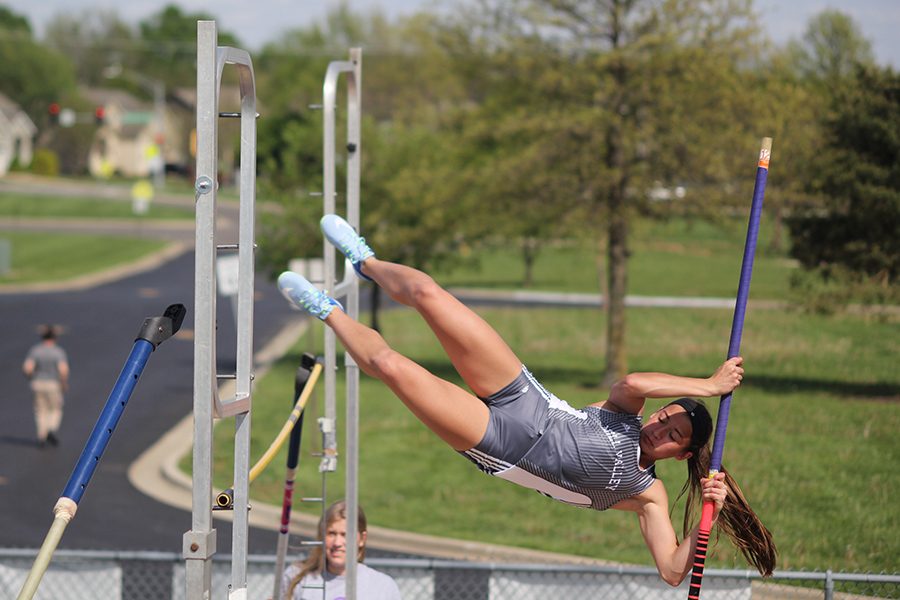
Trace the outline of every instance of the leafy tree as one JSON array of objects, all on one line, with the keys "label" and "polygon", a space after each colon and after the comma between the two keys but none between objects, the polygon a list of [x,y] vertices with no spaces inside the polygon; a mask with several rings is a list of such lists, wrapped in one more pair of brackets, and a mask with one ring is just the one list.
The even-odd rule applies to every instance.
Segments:
[{"label": "leafy tree", "polygon": [[[443,97],[440,86],[431,85],[431,75],[440,72],[445,82],[454,80],[445,73],[446,57],[436,50],[427,31],[430,21],[422,16],[394,26],[376,14],[367,19],[352,14],[344,7],[330,13],[324,26],[317,25],[289,32],[264,48],[259,59],[261,97],[266,98],[266,107],[274,116],[271,126],[261,119],[259,155],[260,183],[280,206],[266,222],[260,249],[264,262],[277,271],[290,256],[320,255],[321,237],[316,230],[321,201],[308,198],[309,192],[321,190],[322,156],[322,113],[310,110],[309,104],[320,104],[323,78],[329,61],[346,59],[349,47],[363,48],[363,108],[362,162],[363,230],[378,245],[379,255],[421,266],[429,260],[448,255],[448,241],[456,238],[456,228],[447,220],[459,218],[455,211],[432,211],[424,223],[422,205],[437,205],[435,188],[449,188],[441,183],[455,161],[452,143],[437,133],[426,99],[431,93]],[[409,81],[406,85],[423,93],[405,93],[399,104],[391,97],[398,78],[411,63],[424,61],[415,50],[420,42],[435,59],[433,66],[418,64],[415,69],[423,75],[420,87]],[[346,139],[342,128],[346,98],[338,97],[338,140]],[[395,39],[417,40],[400,49]],[[427,114],[422,119],[409,116],[418,111]],[[337,173],[339,189],[345,175]],[[309,246],[307,239],[319,241]]]},{"label": "leafy tree", "polygon": [[41,44],[33,39],[27,20],[0,6],[0,80],[3,92],[22,107],[38,127],[40,134],[37,141],[39,147],[52,149],[58,157],[61,171],[71,173],[79,170],[89,142],[90,133],[81,127],[64,129],[51,127],[48,109],[54,103],[77,110],[83,107],[77,93],[75,69],[65,54]]},{"label": "leafy tree", "polygon": [[[258,95],[263,103],[259,125],[257,155],[260,193],[268,202],[268,210],[261,215],[260,258],[262,264],[273,275],[284,269],[292,257],[321,256],[321,236],[318,231],[318,221],[322,213],[321,198],[311,195],[322,191],[323,160],[322,155],[323,121],[322,112],[310,107],[321,104],[323,80],[329,61],[345,59],[349,46],[334,43],[335,39],[361,41],[357,36],[362,23],[345,8],[329,14],[325,27],[317,25],[286,32],[279,39],[267,44],[255,59]],[[342,123],[345,98],[338,98],[338,120]],[[368,135],[364,135],[362,152],[365,157]],[[336,175],[339,187],[345,176],[340,172]],[[346,134],[338,130],[337,139],[345,139]]]},{"label": "leafy tree", "polygon": [[[290,31],[264,48],[257,61],[261,94],[265,99],[265,112],[280,116],[260,121],[260,185],[274,209],[263,217],[259,257],[270,270],[277,273],[292,256],[321,256],[321,237],[317,225],[321,212],[321,200],[308,194],[322,190],[322,113],[308,109],[310,104],[320,104],[323,78],[329,61],[346,59],[349,47],[363,48],[362,228],[382,257],[421,267],[444,261],[459,260],[467,237],[465,223],[472,222],[474,212],[466,209],[472,198],[462,166],[472,156],[464,153],[461,134],[447,123],[458,123],[456,105],[466,93],[451,65],[460,58],[448,54],[437,38],[436,18],[423,13],[391,24],[377,12],[365,17],[353,14],[343,6],[330,13],[324,25]],[[341,85],[337,104],[338,140],[345,140],[343,108],[347,102]],[[372,324],[378,327],[378,287],[372,287]],[[338,156],[338,206],[342,203],[343,165]]]},{"label": "leafy tree", "polygon": [[23,34],[21,36],[31,38],[32,32],[30,24],[25,16],[17,14],[4,5],[0,5],[0,32],[6,35],[12,33]]},{"label": "leafy tree", "polygon": [[580,154],[580,139],[565,124],[573,117],[563,109],[547,107],[539,113],[526,106],[518,108],[509,107],[503,116],[494,115],[489,109],[465,115],[465,130],[459,142],[465,150],[465,156],[456,167],[456,176],[470,179],[470,189],[476,190],[477,201],[473,198],[468,209],[469,218],[457,228],[473,240],[486,238],[490,241],[502,240],[506,244],[518,244],[524,266],[523,287],[532,286],[534,263],[545,244],[568,236],[574,227],[571,216],[577,208],[582,180],[570,163]]},{"label": "leafy tree", "polygon": [[[194,87],[196,80],[196,24],[198,20],[215,20],[214,16],[203,12],[186,13],[174,5],[168,5],[135,26],[124,22],[115,10],[85,10],[75,15],[61,13],[55,16],[48,26],[45,44],[69,57],[76,66],[79,83],[90,85],[120,87],[138,96],[149,97],[151,93],[149,83],[153,81],[163,82],[168,90],[181,86]],[[241,46],[236,36],[226,31],[219,31],[219,45]]]},{"label": "leafy tree", "polygon": [[[647,200],[649,189],[688,181],[691,192],[682,204],[686,209],[708,214],[732,199],[723,189],[757,151],[758,135],[746,135],[756,125],[755,96],[742,88],[755,55],[753,22],[748,3],[736,0],[711,6],[698,0],[674,2],[549,2],[521,0],[515,3],[484,1],[481,11],[466,10],[460,19],[419,17],[392,26],[376,19],[361,27],[345,16],[328,21],[341,31],[309,30],[292,34],[296,78],[305,82],[316,55],[311,40],[341,39],[364,48],[364,105],[378,122],[369,124],[363,139],[363,228],[384,256],[417,265],[451,258],[475,238],[493,232],[521,240],[527,261],[544,241],[573,231],[609,249],[610,332],[607,377],[624,373],[624,297],[627,289],[628,221],[637,211],[666,213]],[[291,150],[270,163],[288,166],[293,155],[306,170],[304,155]],[[292,90],[281,89],[277,105],[289,106]],[[483,227],[502,213],[502,230]],[[267,50],[262,61],[291,61]],[[407,89],[397,105],[390,93]],[[297,239],[273,231],[272,240]],[[276,227],[286,228],[292,220],[280,217]],[[288,77],[273,78],[286,89]],[[303,113],[299,101],[291,109]]]},{"label": "leafy tree", "polygon": [[851,17],[837,10],[824,10],[811,19],[801,40],[789,42],[788,47],[801,75],[820,82],[827,86],[833,85],[853,76],[857,64],[873,65],[874,60],[871,44],[862,34],[860,29]]},{"label": "leafy tree", "polygon": [[[176,4],[168,4],[157,13],[142,21],[138,24],[140,51],[125,59],[125,66],[149,78],[164,81],[169,88],[179,86],[194,86],[196,82],[196,45],[198,20],[215,20],[214,16],[205,12],[185,13]],[[226,31],[218,30],[218,45],[242,47],[236,35]]]},{"label": "leafy tree", "polygon": [[0,7],[0,70],[0,80],[5,94],[20,105],[39,126],[48,122],[48,105],[60,101],[67,94],[71,94],[75,88],[75,79],[73,67],[64,55],[47,48],[34,40],[31,35],[30,26],[25,18],[15,14],[4,7]]},{"label": "leafy tree", "polygon": [[767,62],[760,66],[758,86],[766,115],[765,134],[774,138],[773,156],[770,177],[777,184],[768,186],[763,209],[772,217],[773,229],[769,250],[781,254],[787,251],[788,237],[784,223],[785,218],[799,207],[812,206],[819,201],[809,185],[814,162],[823,143],[822,120],[830,105],[827,95],[822,94],[817,83],[800,74],[788,53],[776,52]]},{"label": "leafy tree", "polygon": [[427,123],[431,126],[455,107],[465,103],[472,96],[459,72],[466,63],[476,59],[476,55],[468,47],[460,50],[449,44],[441,27],[442,21],[437,15],[421,13],[390,24],[378,15],[370,22],[372,42],[364,46],[366,75],[364,81],[366,96],[366,111],[379,121],[398,120],[407,123]]},{"label": "leafy tree", "polygon": [[825,121],[826,138],[824,147],[819,149],[817,163],[820,176],[813,181],[814,191],[826,197],[826,205],[798,214],[789,221],[793,244],[792,253],[807,269],[814,269],[827,278],[847,271],[855,278],[872,278],[883,286],[896,285],[900,269],[900,76],[890,69],[859,66],[853,85],[842,86],[835,100],[835,110]]},{"label": "leafy tree", "polygon": [[773,248],[780,251],[783,247],[782,223],[784,215],[822,206],[821,189],[820,149],[825,144],[823,124],[835,104],[834,92],[849,85],[855,85],[855,70],[859,64],[874,65],[870,42],[863,37],[858,26],[849,16],[834,10],[826,10],[810,19],[803,36],[788,43],[784,51],[776,53],[761,70],[763,94],[775,143],[773,169],[779,185],[769,187],[765,207],[774,217],[775,230],[772,240]]},{"label": "leafy tree", "polygon": [[3,83],[3,92],[18,104],[41,129],[49,124],[48,108],[54,103],[61,103],[73,99],[76,92],[74,68],[65,55],[43,46],[32,38],[30,26],[25,18],[15,14],[4,7],[0,7],[0,69],[0,79]]},{"label": "leafy tree", "polygon": [[[755,22],[748,2],[736,0],[716,3],[688,0],[663,2],[611,0],[524,0],[504,2],[485,0],[480,25],[463,24],[475,39],[471,45],[485,48],[495,72],[480,76],[493,85],[481,106],[490,107],[492,93],[499,88],[502,99],[492,113],[500,118],[499,130],[512,139],[515,128],[531,143],[509,148],[508,165],[519,161],[519,196],[531,195],[539,201],[555,195],[556,223],[567,223],[606,247],[607,331],[606,383],[626,373],[624,298],[626,294],[630,220],[640,212],[665,214],[671,208],[651,205],[648,191],[685,182],[691,192],[679,209],[708,213],[734,201],[727,188],[756,153],[758,136],[747,134],[756,127],[755,95],[746,84],[757,51]],[[512,202],[505,217],[527,225],[531,204]],[[539,163],[529,156],[546,156],[545,172],[535,171]],[[533,119],[522,118],[529,113],[546,129],[539,134]],[[505,194],[515,189],[502,185],[489,188]],[[554,235],[553,228],[543,227],[541,235]]]},{"label": "leafy tree", "polygon": [[45,45],[69,57],[75,66],[77,79],[81,84],[106,88],[110,83],[108,79],[110,66],[121,63],[123,56],[137,51],[136,42],[131,26],[121,20],[116,12],[90,9],[75,15],[61,13],[55,16],[48,24],[45,36]]}]

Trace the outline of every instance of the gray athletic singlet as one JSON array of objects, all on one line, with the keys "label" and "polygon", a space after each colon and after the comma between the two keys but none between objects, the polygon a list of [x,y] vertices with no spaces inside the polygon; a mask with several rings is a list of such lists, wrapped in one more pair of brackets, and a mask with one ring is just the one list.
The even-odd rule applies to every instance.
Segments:
[{"label": "gray athletic singlet", "polygon": [[490,409],[490,419],[484,438],[475,448],[462,453],[485,472],[532,489],[560,501],[578,506],[604,510],[647,489],[655,479],[654,467],[643,469],[639,467],[641,419],[638,415],[619,413],[594,407],[577,410],[547,391],[523,365],[522,373],[510,384],[498,392],[483,400]]}]

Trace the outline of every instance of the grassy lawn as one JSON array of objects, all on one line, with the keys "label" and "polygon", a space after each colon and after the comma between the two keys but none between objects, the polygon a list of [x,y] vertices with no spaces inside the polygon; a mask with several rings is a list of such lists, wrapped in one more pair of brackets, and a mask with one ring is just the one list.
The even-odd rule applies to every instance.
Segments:
[{"label": "grassy lawn", "polygon": [[[779,568],[876,572],[897,570],[900,480],[895,471],[900,455],[895,433],[900,427],[900,373],[894,363],[900,349],[900,320],[813,316],[789,312],[756,310],[748,314],[742,350],[749,374],[732,405],[724,461],[775,538],[780,551]],[[576,554],[637,564],[652,564],[633,515],[610,510],[604,513],[570,507],[482,474],[422,426],[380,382],[361,376],[360,498],[372,523],[403,530]],[[607,391],[598,387],[604,349],[604,318],[601,311],[586,309],[486,309],[479,312],[500,331],[544,385],[577,408],[605,396]],[[628,340],[630,368],[706,377],[725,355],[731,318],[729,310],[629,309]],[[300,350],[321,352],[321,325],[315,322],[299,346],[255,386],[251,465],[266,449],[288,415]],[[440,376],[459,381],[442,352],[417,315],[402,308],[383,314],[383,334],[393,345]],[[317,495],[321,481],[314,452],[322,441],[315,424],[321,409],[321,388],[314,393],[306,420],[296,496]],[[284,457],[279,456],[253,485],[252,496],[257,500],[280,505]],[[221,488],[231,485],[230,447],[234,429],[227,422],[216,430],[216,482]],[[710,565],[745,569],[747,565],[725,537],[711,551]],[[685,477],[683,464],[666,460],[658,469],[673,501]],[[329,498],[342,496],[343,469],[329,479]],[[681,506],[672,513],[680,531]]]},{"label": "grassy lawn", "polygon": [[[897,571],[900,480],[894,472],[900,453],[895,435],[900,426],[900,373],[894,363],[900,349],[900,320],[896,317],[822,316],[783,311],[750,310],[742,343],[749,373],[732,406],[725,462],[766,524],[772,529],[781,553],[779,568],[855,571]],[[423,533],[569,553],[639,564],[651,563],[632,514],[578,510],[484,475],[429,433],[383,385],[364,376],[361,385],[361,499],[373,524]],[[702,223],[637,223],[633,229],[630,294],[733,297],[743,252],[744,219],[714,226]],[[587,309],[486,309],[482,311],[547,387],[577,407],[604,397],[607,391],[598,387],[604,352],[604,313]],[[629,309],[629,368],[705,376],[723,359],[730,328],[730,310]],[[165,245],[153,240],[61,234],[3,232],[0,238],[12,241],[12,272],[0,279],[0,284],[66,279],[134,260]],[[287,418],[300,351],[321,352],[321,325],[313,322],[310,334],[255,387],[252,461],[261,455]],[[573,243],[548,249],[537,262],[535,289],[597,293],[599,288],[593,248]],[[129,202],[0,195],[0,215],[19,217],[133,218]],[[442,377],[459,380],[422,320],[406,309],[383,313],[383,333],[392,344]],[[444,285],[520,288],[523,268],[516,252],[497,248],[485,253],[481,270],[459,269],[437,273]],[[787,299],[789,274],[797,267],[783,256],[765,251],[772,228],[764,224],[756,259],[751,299]],[[314,395],[306,420],[297,495],[318,495],[320,480],[314,453],[322,441],[315,425],[322,408],[321,389]],[[280,504],[284,458],[282,453],[253,485],[254,500]],[[216,482],[223,488],[231,485],[231,428],[228,423],[216,430]],[[747,565],[724,538],[711,553],[710,565],[743,568]],[[671,461],[658,467],[673,500],[684,479],[684,465]],[[149,218],[192,218],[192,212],[153,205]],[[329,477],[329,498],[342,496],[343,470]],[[680,523],[681,507],[676,505],[673,522]]]},{"label": "grassy lawn", "polygon": [[[633,227],[631,244],[633,253],[629,262],[629,293],[637,295],[733,297],[736,293],[746,232],[746,219],[740,218],[716,224],[678,220],[667,223],[639,221]],[[600,287],[595,245],[574,243],[548,248],[539,255],[534,268],[534,290],[599,293]],[[474,268],[468,266],[435,272],[444,285],[504,289],[521,288],[524,277],[524,265],[518,250],[506,246],[495,246],[479,250],[480,267]],[[772,233],[770,223],[763,221],[754,266],[751,298],[760,299],[788,299],[788,283],[791,272],[798,267],[785,255],[768,251]]]},{"label": "grassy lawn", "polygon": [[167,242],[149,239],[57,233],[0,232],[0,240],[7,240],[11,245],[11,271],[0,276],[0,285],[66,280],[86,274],[98,272],[119,265],[137,260],[166,246]]},{"label": "grassy lawn", "polygon": [[[0,216],[24,218],[70,218],[93,219],[100,218],[135,219],[130,202],[97,199],[84,197],[61,197],[41,195],[27,195],[4,193],[0,195]],[[163,205],[151,202],[148,212],[140,218],[145,219],[194,219],[194,212],[189,209]]]}]

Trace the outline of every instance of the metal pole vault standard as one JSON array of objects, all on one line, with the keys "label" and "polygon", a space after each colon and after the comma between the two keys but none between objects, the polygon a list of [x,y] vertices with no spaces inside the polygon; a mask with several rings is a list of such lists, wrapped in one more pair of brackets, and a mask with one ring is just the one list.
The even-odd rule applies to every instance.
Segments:
[{"label": "metal pole vault standard", "polygon": [[150,355],[161,343],[176,333],[181,327],[186,311],[182,303],[168,306],[163,316],[145,319],[131,352],[96,423],[62,494],[53,509],[54,519],[19,595],[17,600],[30,600],[35,594],[66,527],[74,517],[80,501],[98,465]]},{"label": "metal pole vault standard", "polygon": [[[729,359],[739,355],[746,308],[749,295],[754,256],[757,243],[760,220],[772,146],[772,138],[767,137],[762,140],[741,270],[727,357]],[[702,511],[694,562],[688,596],[689,600],[699,600],[703,574],[711,529],[714,506],[713,502],[705,502]],[[710,476],[718,472],[721,467],[732,393],[721,396],[710,465]]]},{"label": "metal pole vault standard", "polygon": [[[255,177],[256,135],[256,98],[254,73],[249,53],[243,50],[217,45],[217,30],[215,21],[197,21],[197,151],[196,172],[194,392],[194,434],[192,488],[192,525],[183,537],[187,600],[204,600],[210,598],[212,558],[216,551],[216,531],[212,526],[212,492],[213,418],[234,417],[234,509],[232,535],[232,568],[229,600],[243,600],[246,596],[246,570],[249,522],[249,464],[253,335]],[[216,220],[218,135],[218,118],[240,118],[240,197],[238,243],[217,244]],[[217,354],[216,256],[221,251],[238,253],[236,368],[234,373],[217,373]],[[233,65],[239,77],[240,112],[218,112],[223,69],[227,65]],[[234,395],[226,400],[219,399],[219,379],[234,381]]]},{"label": "metal pole vault standard", "polygon": [[[323,88],[324,133],[323,137],[324,185],[324,214],[336,213],[335,168],[335,118],[337,81],[341,73],[345,73],[347,82],[346,205],[346,221],[359,232],[360,208],[361,103],[362,53],[360,48],[350,48],[349,60],[331,62],[328,66]],[[345,358],[346,392],[346,474],[345,497],[347,509],[347,540],[356,540],[358,533],[358,402],[359,368],[347,352]],[[320,471],[327,472],[336,470],[337,445],[335,428],[336,406],[336,339],[333,331],[326,327],[324,332],[325,368],[325,405],[323,457]],[[324,245],[325,287],[335,299],[346,296],[347,315],[355,319],[359,317],[359,281],[347,261],[343,281],[336,283],[336,250],[325,240]],[[358,558],[356,552],[346,552],[346,600],[356,600],[356,574]],[[326,501],[323,494],[323,510]]]}]

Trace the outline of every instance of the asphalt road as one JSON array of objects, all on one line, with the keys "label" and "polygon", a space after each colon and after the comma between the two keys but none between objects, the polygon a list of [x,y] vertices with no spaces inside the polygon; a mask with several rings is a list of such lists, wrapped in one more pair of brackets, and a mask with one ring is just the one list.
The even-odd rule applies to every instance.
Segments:
[{"label": "asphalt road", "polygon": [[[191,526],[190,512],[168,507],[139,493],[125,476],[130,462],[193,409],[193,252],[188,252],[154,270],[86,290],[0,295],[5,334],[0,347],[0,377],[4,383],[3,417],[0,422],[0,547],[39,548],[51,523],[53,505],[60,496],[96,420],[110,394],[146,317],[161,315],[169,304],[182,303],[188,308],[181,334],[167,341],[152,353],[103,457],[60,544],[60,548],[77,549],[181,551],[182,536]],[[37,326],[52,322],[65,328],[59,343],[67,350],[72,372],[58,448],[40,448],[35,444],[30,389],[19,367],[29,346],[37,341]],[[271,283],[258,276],[253,345],[259,349],[289,321],[297,318]],[[220,373],[234,370],[234,323],[229,302],[219,300],[218,357]],[[275,533],[256,529],[250,537],[251,552],[270,553],[275,546]],[[230,524],[217,522],[220,551],[230,543]]]}]

